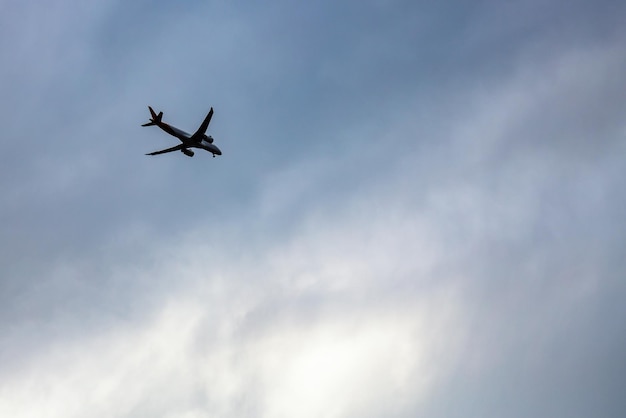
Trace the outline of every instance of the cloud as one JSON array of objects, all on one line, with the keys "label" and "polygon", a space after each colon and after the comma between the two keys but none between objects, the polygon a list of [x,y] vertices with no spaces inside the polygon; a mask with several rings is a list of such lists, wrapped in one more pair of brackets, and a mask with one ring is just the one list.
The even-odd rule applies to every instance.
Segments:
[{"label": "cloud", "polygon": [[[117,62],[89,61],[89,69],[102,65],[112,86],[101,113],[75,124],[102,139],[113,122],[131,125],[155,79],[171,81],[151,96],[169,105],[166,114],[186,127],[196,116],[181,109],[204,107],[206,90],[227,104],[212,128],[238,137],[222,159],[138,160],[128,149],[144,145],[96,141],[97,159],[75,151],[76,137],[52,155],[36,150],[27,164],[42,167],[6,190],[2,213],[13,236],[3,238],[0,415],[21,416],[417,416],[617,416],[622,409],[624,310],[621,304],[624,237],[624,94],[620,88],[626,55],[617,38],[590,37],[587,42],[564,42],[562,36],[520,38],[508,54],[488,54],[486,62],[470,61],[465,72],[450,64],[463,57],[464,42],[424,25],[419,34],[450,42],[449,61],[429,49],[434,66],[426,68],[406,57],[415,11],[406,12],[396,27],[390,26],[398,14],[382,10],[383,32],[362,32],[374,15],[354,16],[344,33],[340,24],[331,24],[332,36],[306,39],[313,48],[298,54],[299,41],[280,35],[306,19],[285,20],[278,9],[241,12],[225,6],[213,19],[217,26],[202,26],[204,14],[183,12],[137,58],[133,53],[150,32],[116,25],[131,47],[106,42],[110,23],[99,26],[98,53]],[[216,42],[211,60],[199,52],[207,33],[221,34],[233,44]],[[310,33],[327,13],[321,8],[301,31]],[[196,56],[199,64],[176,73],[174,64]],[[179,84],[206,70],[211,74],[197,83]],[[267,48],[254,48],[255,36],[274,43]],[[480,45],[495,36],[488,31],[472,39]],[[374,93],[358,89],[379,76]],[[123,131],[131,138],[149,141],[142,131]],[[165,18],[157,13],[147,19],[154,24]],[[156,53],[172,50],[172,61]],[[412,68],[427,78],[413,80]],[[226,77],[225,89],[212,84]],[[188,40],[190,49],[174,48]],[[396,69],[386,74],[385,62]]]},{"label": "cloud", "polygon": [[[97,333],[60,341],[35,357],[12,376],[7,376],[10,386],[4,386],[0,412],[22,415],[77,416],[88,412],[94,416],[160,414],[164,416],[196,413],[202,416],[213,413],[234,417],[246,412],[271,416],[285,416],[295,413],[340,415],[380,410],[382,402],[393,396],[402,404],[412,404],[445,370],[445,364],[431,362],[455,356],[455,350],[448,339],[443,345],[440,329],[458,327],[454,292],[430,291],[411,299],[381,293],[370,276],[357,277],[361,260],[355,256],[337,260],[333,248],[328,248],[311,233],[301,238],[310,249],[310,259],[295,259],[290,252],[265,254],[265,260],[254,257],[243,263],[224,263],[228,268],[214,266],[205,246],[194,244],[183,248],[175,261],[154,267],[154,281],[180,279],[188,284],[161,301],[161,307],[146,319],[126,324],[120,322]],[[372,275],[386,274],[399,259],[383,260]],[[309,264],[324,266],[325,273],[316,274]],[[359,279],[363,279],[365,291],[357,292]]]}]

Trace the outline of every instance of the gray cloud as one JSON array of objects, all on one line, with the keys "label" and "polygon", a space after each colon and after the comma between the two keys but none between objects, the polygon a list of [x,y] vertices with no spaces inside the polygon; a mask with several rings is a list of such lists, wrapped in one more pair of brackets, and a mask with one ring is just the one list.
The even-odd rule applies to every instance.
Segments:
[{"label": "gray cloud", "polygon": [[[223,4],[148,11],[122,4],[51,16],[38,10],[17,10],[33,24],[2,26],[17,42],[7,50],[22,57],[1,74],[16,108],[4,103],[1,116],[10,136],[31,142],[29,131],[48,133],[40,147],[4,140],[1,257],[0,416],[321,416],[618,416],[625,408],[619,392],[624,376],[623,272],[625,147],[623,78],[626,54],[614,23],[624,8],[607,2],[590,12],[582,2],[573,4],[555,25],[544,20],[563,9],[558,2],[545,3],[543,14],[524,14],[520,3],[506,10],[489,2],[450,11],[405,3],[353,5],[346,1],[331,8],[326,4],[245,9]],[[144,158],[143,153],[168,143],[164,135],[141,128],[147,103],[162,109],[170,122],[191,130],[211,104],[217,109],[211,130],[226,152],[222,158]],[[44,53],[41,66],[35,66],[38,49],[62,51],[68,45],[71,52],[65,62]],[[33,37],[33,28],[41,27],[45,37]]]}]

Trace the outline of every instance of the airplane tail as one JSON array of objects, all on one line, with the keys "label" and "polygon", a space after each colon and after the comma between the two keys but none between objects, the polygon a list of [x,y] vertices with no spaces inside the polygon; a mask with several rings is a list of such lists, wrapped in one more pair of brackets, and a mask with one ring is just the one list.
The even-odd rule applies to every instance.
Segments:
[{"label": "airplane tail", "polygon": [[157,125],[161,123],[161,119],[163,115],[163,112],[158,112],[158,116],[151,107],[152,106],[148,106],[151,116],[150,122],[140,125],[143,126],[143,127]]}]

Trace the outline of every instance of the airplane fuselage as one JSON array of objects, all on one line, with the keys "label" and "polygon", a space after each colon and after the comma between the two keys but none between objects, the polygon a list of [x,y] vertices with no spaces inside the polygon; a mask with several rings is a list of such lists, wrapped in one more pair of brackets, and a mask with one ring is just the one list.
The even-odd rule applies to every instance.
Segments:
[{"label": "airplane fuselage", "polygon": [[198,148],[203,149],[210,152],[214,155],[222,155],[221,150],[217,146],[212,143],[213,138],[204,134],[202,139],[199,141],[192,140],[191,135],[188,133],[182,130],[163,122],[157,124],[161,129],[169,134],[178,138],[188,148]]}]

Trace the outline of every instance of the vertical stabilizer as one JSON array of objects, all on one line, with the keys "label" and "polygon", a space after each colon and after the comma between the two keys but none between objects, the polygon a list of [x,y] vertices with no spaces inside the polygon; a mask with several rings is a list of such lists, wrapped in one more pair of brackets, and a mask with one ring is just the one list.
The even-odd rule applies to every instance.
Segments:
[{"label": "vertical stabilizer", "polygon": [[151,116],[150,122],[140,125],[145,127],[147,126],[151,126],[160,124],[164,112],[160,112],[159,111],[158,116],[151,106],[148,106]]}]

